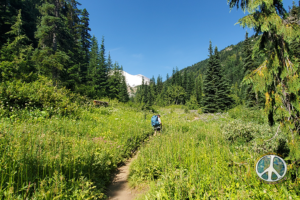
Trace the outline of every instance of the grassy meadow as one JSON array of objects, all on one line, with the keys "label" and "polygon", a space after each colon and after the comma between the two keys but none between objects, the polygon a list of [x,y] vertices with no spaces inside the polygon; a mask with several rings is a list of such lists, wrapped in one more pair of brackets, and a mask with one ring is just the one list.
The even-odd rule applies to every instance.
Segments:
[{"label": "grassy meadow", "polygon": [[9,117],[1,117],[0,122],[0,199],[95,199],[105,199],[105,188],[111,180],[112,173],[114,172],[118,165],[131,156],[132,154],[147,137],[151,132],[150,122],[144,119],[148,117],[146,112],[139,111],[127,105],[120,104],[114,101],[110,101],[110,107],[96,107],[89,105],[81,106],[77,105],[76,115],[64,115],[59,113],[50,115],[46,108],[44,111],[37,109],[28,110],[24,109],[15,110]]},{"label": "grassy meadow", "polygon": [[[155,199],[160,200],[167,199],[212,199],[300,199],[300,186],[299,167],[289,161],[291,156],[299,156],[299,145],[295,141],[299,141],[299,138],[287,144],[288,138],[281,133],[271,141],[265,142],[275,135],[277,126],[272,130],[266,123],[263,112],[249,110],[242,107],[238,107],[231,110],[225,114],[204,114],[192,113],[178,107],[159,109],[161,114],[162,123],[165,124],[165,128],[161,135],[156,137],[151,140],[140,149],[137,159],[134,160],[130,168],[130,185],[146,192],[138,198],[150,200]],[[275,152],[281,154],[290,165],[288,167],[287,180],[277,184],[270,184],[262,183],[258,178],[255,171],[255,161],[267,152]]]},{"label": "grassy meadow", "polygon": [[[153,113],[149,111],[142,111],[140,107],[131,103],[123,104],[113,100],[109,101],[109,107],[95,107],[85,98],[74,94],[64,88],[58,89],[49,81],[41,79],[37,82],[27,83],[15,82],[0,83],[0,199],[106,199],[106,189],[116,168],[132,155],[139,148],[138,158],[131,164],[129,181],[131,186],[144,191],[140,199],[291,199],[299,199],[300,190],[299,162],[293,162],[300,158],[299,136],[290,137],[280,132],[275,136],[278,124],[271,128],[267,125],[265,113],[260,110],[250,110],[240,106],[228,111],[228,113],[202,114],[201,109],[192,111],[183,106],[154,107],[155,112],[160,113],[163,125],[163,131],[157,136],[149,138],[153,133],[150,122]],[[275,185],[266,184],[259,181],[254,170],[255,161],[267,152],[275,152],[283,156],[288,164],[287,180]]]}]

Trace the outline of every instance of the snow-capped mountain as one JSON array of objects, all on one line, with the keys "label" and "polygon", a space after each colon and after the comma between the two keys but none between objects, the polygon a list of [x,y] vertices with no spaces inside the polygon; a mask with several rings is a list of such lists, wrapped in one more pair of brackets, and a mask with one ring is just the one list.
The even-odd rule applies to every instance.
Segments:
[{"label": "snow-capped mountain", "polygon": [[123,74],[125,77],[127,85],[129,85],[131,87],[135,87],[142,84],[142,78],[144,77],[144,83],[149,85],[150,81],[150,79],[144,76],[140,74],[136,75],[132,75],[124,71],[123,70]]}]

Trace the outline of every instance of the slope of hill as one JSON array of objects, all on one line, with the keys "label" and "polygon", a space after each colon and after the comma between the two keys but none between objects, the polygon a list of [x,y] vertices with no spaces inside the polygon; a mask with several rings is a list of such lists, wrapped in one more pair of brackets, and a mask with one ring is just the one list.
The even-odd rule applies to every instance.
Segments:
[{"label": "slope of hill", "polygon": [[[224,71],[225,74],[230,81],[231,85],[242,80],[243,76],[243,67],[242,54],[244,41],[242,41],[235,45],[231,45],[223,49],[219,52],[220,54],[221,63],[223,67]],[[195,76],[196,77],[200,74],[205,74],[208,61],[208,58],[185,68],[180,71],[181,72],[182,72],[187,69],[187,72],[192,72]],[[259,37],[252,36],[251,38],[250,36],[251,42],[253,46],[256,40],[257,41]],[[213,47],[218,45],[213,43]]]}]

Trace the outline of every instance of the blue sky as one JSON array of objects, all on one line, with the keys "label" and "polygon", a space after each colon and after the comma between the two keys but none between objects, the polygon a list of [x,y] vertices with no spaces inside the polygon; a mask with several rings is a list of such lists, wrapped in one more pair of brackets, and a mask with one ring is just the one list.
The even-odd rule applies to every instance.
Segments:
[{"label": "blue sky", "polygon": [[[160,74],[164,80],[168,72],[171,76],[173,68],[178,67],[179,70],[196,63],[207,58],[209,41],[212,41],[213,46],[217,46],[220,50],[232,44],[236,44],[244,39],[246,30],[234,24],[245,15],[241,9],[237,10],[235,7],[231,12],[226,0],[211,0],[207,1],[199,0],[84,0],[79,0],[81,9],[86,8],[90,15],[90,19],[91,35],[95,35],[100,43],[103,35],[105,42],[106,53],[110,52],[112,60],[117,62],[122,65],[125,71],[133,75],[142,74],[149,78],[153,76],[156,78]],[[285,7],[292,5],[293,0],[283,0]],[[252,31],[248,29],[248,33],[252,34]]]}]

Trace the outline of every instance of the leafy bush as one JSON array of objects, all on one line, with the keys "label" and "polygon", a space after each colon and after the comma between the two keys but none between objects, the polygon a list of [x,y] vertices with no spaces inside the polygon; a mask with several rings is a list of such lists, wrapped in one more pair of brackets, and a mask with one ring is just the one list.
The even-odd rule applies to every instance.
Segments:
[{"label": "leafy bush", "polygon": [[184,109],[184,113],[189,113],[189,110],[186,106]]},{"label": "leafy bush", "polygon": [[190,110],[194,110],[198,108],[198,106],[199,108],[198,103],[196,98],[193,94],[190,98],[189,102],[188,100],[186,104],[187,106]]},{"label": "leafy bush", "polygon": [[251,109],[241,105],[238,106],[228,111],[230,117],[234,119],[241,119],[246,122],[255,122],[259,124],[263,124],[267,123],[267,117],[263,110],[252,108]]},{"label": "leafy bush", "polygon": [[[286,136],[279,131],[277,135],[275,136],[277,130],[267,125],[261,125],[254,123],[250,122],[246,123],[240,120],[235,120],[221,126],[222,133],[226,140],[230,141],[230,143],[234,143],[237,145],[245,145],[246,143],[250,143],[250,150],[260,154],[262,153],[275,152],[285,157],[289,154],[289,148],[287,145],[287,140]],[[247,148],[249,147],[244,147]]]},{"label": "leafy bush", "polygon": [[49,115],[58,114],[63,115],[67,115],[78,111],[80,101],[86,101],[85,99],[75,94],[64,88],[60,88],[54,87],[52,81],[49,80],[43,77],[39,77],[41,78],[35,82],[25,83],[19,80],[11,82],[4,82],[0,83],[0,116],[9,116],[21,109],[32,110],[38,109],[46,111]]},{"label": "leafy bush", "polygon": [[255,126],[251,123],[244,123],[238,120],[233,120],[235,121],[230,122],[227,124],[222,126],[222,131],[225,138],[227,140],[233,143],[236,142],[248,142],[252,140],[253,139],[255,134],[260,131],[257,126]]},{"label": "leafy bush", "polygon": [[197,111],[198,114],[203,114],[203,109],[201,108],[200,107]]}]

